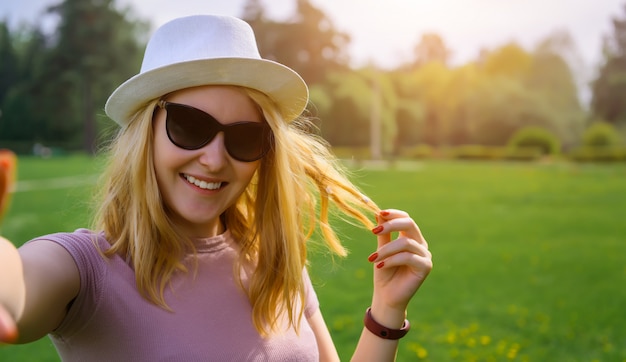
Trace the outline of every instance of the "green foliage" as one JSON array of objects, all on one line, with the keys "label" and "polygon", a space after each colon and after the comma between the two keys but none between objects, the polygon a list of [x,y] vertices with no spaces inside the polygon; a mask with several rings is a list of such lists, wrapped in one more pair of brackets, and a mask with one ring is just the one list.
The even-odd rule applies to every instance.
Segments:
[{"label": "green foliage", "polygon": [[94,153],[101,124],[97,119],[108,96],[116,86],[137,72],[141,59],[141,47],[138,33],[148,30],[145,23],[132,18],[127,10],[118,10],[113,0],[66,0],[48,8],[49,15],[57,15],[60,21],[51,34],[45,34],[35,26],[25,31],[9,33],[4,23],[0,29],[0,53],[10,54],[11,61],[5,69],[12,73],[14,77],[2,77],[8,84],[0,84],[0,107],[2,111],[0,122],[0,136],[2,140],[64,144],[73,149],[82,149]]},{"label": "green foliage", "polygon": [[619,132],[612,124],[601,121],[596,121],[588,127],[583,136],[583,146],[572,151],[569,155],[570,159],[580,162],[621,162],[626,161],[626,147],[622,146],[623,143]]},{"label": "green foliage", "polygon": [[441,62],[430,62],[416,69],[400,70],[389,74],[401,104],[405,105],[414,102],[419,105],[420,110],[415,109],[416,118],[401,121],[403,127],[401,133],[410,132],[407,127],[418,125],[420,131],[419,139],[410,138],[413,143],[419,142],[434,145],[442,144],[445,138],[444,131],[444,123],[447,121],[444,116],[446,107],[445,101],[447,97],[447,87],[452,74],[451,70]]},{"label": "green foliage", "polygon": [[461,160],[479,160],[483,161],[487,160],[494,161],[534,161],[539,159],[543,154],[542,150],[537,147],[524,147],[516,148],[492,146],[472,145],[463,145],[448,150],[448,157]]},{"label": "green foliage", "polygon": [[435,150],[431,146],[424,144],[419,145],[410,147],[405,147],[401,148],[399,155],[401,158],[412,159],[429,159],[435,157]]},{"label": "green foliage", "polygon": [[337,30],[332,20],[320,9],[307,0],[297,0],[295,12],[290,18],[294,21],[278,22],[267,18],[263,5],[257,0],[247,0],[244,6],[243,19],[250,23],[255,32],[261,55],[265,58],[279,61],[295,70],[310,84],[316,84],[323,81],[327,72],[348,69],[349,57],[347,51],[350,36]]},{"label": "green foliage", "polygon": [[[392,84],[386,76],[370,69],[362,69],[354,72],[337,72],[329,73],[326,81],[323,86],[319,85],[312,87],[312,93],[313,108],[317,109],[320,120],[320,127],[323,137],[334,146],[341,146],[364,147],[370,144],[372,135],[380,138],[384,154],[390,154],[398,131],[395,116],[398,105]],[[376,116],[380,125],[375,133],[372,127],[372,121]]]},{"label": "green foliage", "polygon": [[[261,53],[264,57],[284,63],[299,72],[310,85],[311,103],[309,110],[318,120],[322,135],[334,146],[366,147],[372,142],[372,134],[380,138],[383,155],[398,155],[404,147],[426,144],[437,147],[475,145],[502,147],[517,131],[530,126],[548,129],[567,150],[580,144],[586,116],[578,98],[579,91],[572,66],[575,50],[566,32],[551,34],[532,52],[514,43],[482,51],[478,59],[456,67],[448,65],[450,51],[440,36],[433,33],[423,34],[415,48],[414,59],[390,71],[374,68],[350,69],[347,50],[351,39],[336,28],[331,18],[308,0],[298,0],[293,14],[288,21],[270,19],[261,0],[246,0],[243,16],[255,30]],[[0,22],[0,54],[6,61],[0,71],[0,108],[4,112],[0,122],[0,141],[56,143],[65,147],[92,149],[94,136],[105,142],[109,136],[104,132],[110,122],[100,115],[104,101],[114,87],[137,70],[141,55],[141,44],[147,33],[147,25],[135,19],[129,9],[118,10],[113,0],[65,0],[50,9],[60,20],[52,35],[44,34],[36,26],[28,31],[13,32]],[[625,26],[618,21],[606,65],[594,88],[594,99],[613,112],[623,108],[621,96],[626,93],[620,86],[625,74],[620,34]],[[372,119],[380,119],[380,127],[372,127]],[[617,125],[619,117],[604,118]]]},{"label": "green foliage", "polygon": [[444,65],[447,65],[450,58],[451,52],[447,47],[443,39],[437,33],[426,33],[421,36],[420,40],[414,49],[414,62],[406,67],[410,68],[423,66],[429,63],[434,62],[440,63]]},{"label": "green foliage", "polygon": [[604,39],[604,63],[601,67],[598,76],[594,81],[592,85],[592,99],[591,104],[594,115],[599,118],[614,124],[626,125],[626,104],[624,101],[624,94],[626,94],[626,4],[623,8],[622,18],[612,18],[612,34]]},{"label": "green foliage", "polygon": [[500,159],[502,156],[502,149],[497,147],[493,147],[478,145],[464,145],[448,150],[450,156],[455,159],[466,160],[491,160]]},{"label": "green foliage", "polygon": [[359,161],[363,160],[367,160],[371,158],[371,152],[369,147],[333,147],[332,149],[333,153],[337,158],[345,160],[355,160]]},{"label": "green foliage", "polygon": [[515,149],[532,148],[539,149],[543,155],[554,155],[560,152],[560,144],[557,138],[550,132],[544,128],[536,127],[527,127],[516,132],[510,140],[508,144],[509,147]]},{"label": "green foliage", "polygon": [[522,80],[526,79],[533,61],[532,55],[515,43],[510,43],[484,55],[484,63],[483,68],[485,72],[491,76]]},{"label": "green foliage", "polygon": [[419,101],[407,99],[400,99],[398,102],[398,107],[395,118],[398,131],[396,139],[394,142],[397,148],[401,148],[405,146],[411,146],[419,143],[423,132],[424,122],[426,111],[423,106]]},{"label": "green foliage", "polygon": [[585,132],[583,136],[583,145],[587,147],[613,147],[617,146],[621,143],[621,136],[612,124],[601,121],[593,123]]},{"label": "green foliage", "polygon": [[585,146],[574,150],[569,155],[570,159],[579,162],[626,162],[626,147],[591,147]]},{"label": "green foliage", "polygon": [[523,147],[521,148],[505,148],[502,154],[503,159],[507,160],[516,161],[534,161],[540,159],[544,154],[541,148],[533,147]]}]

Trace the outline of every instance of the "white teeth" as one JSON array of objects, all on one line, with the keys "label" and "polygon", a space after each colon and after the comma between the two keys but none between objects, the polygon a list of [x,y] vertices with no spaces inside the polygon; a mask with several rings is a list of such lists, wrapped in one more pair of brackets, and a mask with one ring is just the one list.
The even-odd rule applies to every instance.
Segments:
[{"label": "white teeth", "polygon": [[196,179],[195,177],[191,176],[185,174],[184,176],[187,181],[203,189],[214,190],[219,189],[222,183],[220,182],[213,183],[200,180]]}]

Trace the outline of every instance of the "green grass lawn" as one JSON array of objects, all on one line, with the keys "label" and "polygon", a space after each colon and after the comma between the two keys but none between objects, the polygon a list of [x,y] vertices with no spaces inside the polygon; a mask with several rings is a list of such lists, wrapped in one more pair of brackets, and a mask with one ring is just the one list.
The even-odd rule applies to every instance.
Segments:
[{"label": "green grass lawn", "polygon": [[[626,361],[626,165],[606,165],[426,162],[413,169],[382,170],[368,169],[357,172],[357,184],[383,208],[391,207],[408,210],[421,227],[433,251],[436,268],[410,305],[409,316],[413,329],[401,342],[398,361]],[[351,252],[347,259],[333,259],[319,250],[312,253],[312,275],[325,317],[343,361],[348,360],[362,328],[362,316],[371,299],[371,267],[366,258],[375,249],[376,239],[370,232],[341,224],[341,235]],[[70,230],[87,225],[89,216],[86,206],[93,187],[86,185],[58,189],[52,182],[49,188],[14,193],[12,207],[2,226],[2,234],[19,244],[33,237],[50,232]],[[20,159],[19,177],[21,181],[82,175],[86,178],[97,171],[97,163],[85,156],[48,160]],[[0,361],[59,361],[51,343],[44,339],[33,345],[0,347]]]}]

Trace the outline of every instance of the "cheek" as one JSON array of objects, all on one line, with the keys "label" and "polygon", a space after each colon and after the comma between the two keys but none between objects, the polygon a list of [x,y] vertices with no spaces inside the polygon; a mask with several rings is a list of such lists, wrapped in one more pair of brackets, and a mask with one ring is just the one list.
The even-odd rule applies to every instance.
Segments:
[{"label": "cheek", "polygon": [[158,119],[154,121],[153,137],[154,135],[153,146],[153,166],[157,177],[157,181],[162,182],[162,177],[166,174],[166,170],[175,163],[176,159],[177,151],[169,141],[165,132],[163,124]]},{"label": "cheek", "polygon": [[244,164],[239,167],[237,171],[239,180],[240,180],[239,193],[243,192],[248,186],[252,180],[257,171],[259,167],[259,161],[256,161],[251,164]]}]

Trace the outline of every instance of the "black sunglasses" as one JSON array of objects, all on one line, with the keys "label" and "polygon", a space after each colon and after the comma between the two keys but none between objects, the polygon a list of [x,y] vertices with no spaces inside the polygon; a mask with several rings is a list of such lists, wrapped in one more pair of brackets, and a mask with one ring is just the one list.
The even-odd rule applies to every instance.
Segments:
[{"label": "black sunglasses", "polygon": [[244,162],[251,162],[262,158],[270,149],[272,142],[272,135],[270,127],[264,122],[256,122],[246,121],[223,125],[211,115],[203,111],[188,105],[173,103],[162,100],[157,103],[159,107],[166,110],[166,131],[169,139],[175,146],[188,150],[197,150],[210,143],[219,132],[224,132],[224,145],[229,155],[236,160]]}]

